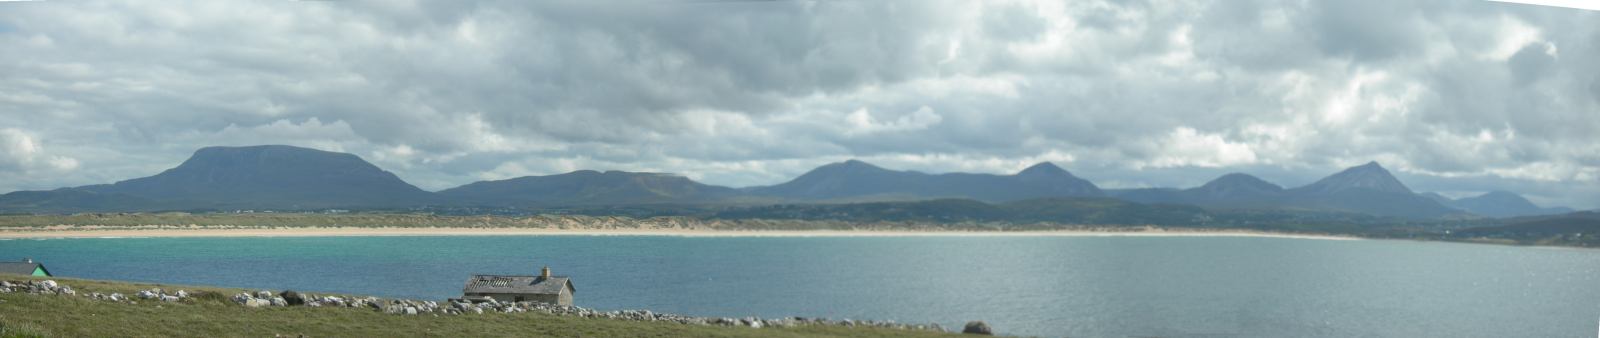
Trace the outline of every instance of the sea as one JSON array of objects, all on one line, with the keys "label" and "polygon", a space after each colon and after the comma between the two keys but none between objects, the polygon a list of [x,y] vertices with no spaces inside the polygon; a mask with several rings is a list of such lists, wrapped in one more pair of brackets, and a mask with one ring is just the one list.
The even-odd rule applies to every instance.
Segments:
[{"label": "sea", "polygon": [[776,318],[794,316],[939,324],[956,329],[968,321],[982,320],[1004,335],[1101,337],[1597,337],[1600,324],[1600,250],[1389,240],[1345,240],[1255,237],[1066,236],[902,236],[734,237],[724,236],[546,235],[536,236],[239,237],[197,238],[101,238],[0,240],[0,259],[34,258],[57,276],[173,284],[339,293],[432,300],[460,297],[463,284],[471,274],[537,274],[542,266],[574,279],[576,305],[603,310],[636,309],[700,316]]}]

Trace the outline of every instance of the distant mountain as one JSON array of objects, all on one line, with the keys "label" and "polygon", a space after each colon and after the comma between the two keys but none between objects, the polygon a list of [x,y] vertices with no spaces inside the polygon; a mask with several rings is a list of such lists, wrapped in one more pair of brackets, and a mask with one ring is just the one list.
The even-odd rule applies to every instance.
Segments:
[{"label": "distant mountain", "polygon": [[1340,210],[1382,216],[1413,218],[1434,218],[1461,213],[1456,210],[1445,206],[1431,198],[1416,194],[1375,161],[1346,169],[1308,185],[1288,190],[1289,196],[1287,204],[1297,207],[1313,209]]},{"label": "distant mountain", "polygon": [[1181,190],[1177,189],[1159,188],[1109,191],[1109,195],[1127,200],[1143,203],[1188,204],[1211,208],[1267,208],[1280,206],[1285,196],[1285,190],[1280,186],[1247,174],[1237,173],[1230,173],[1217,178],[1199,187]]},{"label": "distant mountain", "polygon": [[1563,207],[1542,208],[1535,205],[1522,196],[1515,193],[1504,191],[1492,191],[1482,195],[1453,200],[1445,199],[1445,205],[1483,216],[1501,218],[1523,216],[1548,215],[1569,213],[1575,210]]},{"label": "distant mountain", "polygon": [[149,177],[137,178],[106,185],[95,185],[41,192],[15,192],[0,198],[0,208],[13,209],[79,210],[112,211],[166,209],[310,209],[344,207],[390,207],[426,205],[437,201],[434,196],[353,155],[288,146],[269,145],[244,147],[207,147],[199,150],[177,167]]},{"label": "distant mountain", "polygon": [[1351,167],[1303,187],[1295,188],[1296,193],[1314,195],[1331,195],[1353,190],[1361,190],[1371,192],[1403,194],[1415,194],[1411,190],[1375,161],[1355,167]]},{"label": "distant mountain", "polygon": [[913,171],[898,171],[886,169],[856,160],[821,166],[788,182],[772,186],[749,188],[748,192],[754,195],[806,201],[836,201],[909,200],[943,198],[969,198],[983,201],[996,202],[1048,197],[1087,197],[1102,196],[1103,192],[1096,186],[1050,163],[1040,163],[1025,169],[1014,175],[999,175],[962,173],[930,174]]},{"label": "distant mountain", "polygon": [[991,204],[968,199],[940,199],[917,201],[878,202],[831,204],[786,204],[729,209],[714,214],[712,218],[731,219],[777,219],[832,220],[869,223],[876,222],[957,223],[968,222],[1006,222],[1015,224],[1019,228],[1026,228],[1043,222],[1100,226],[1109,225],[1138,225],[1197,226],[1210,222],[1213,217],[1201,208],[1191,206],[1138,204],[1116,199],[1074,197],[1030,199]]},{"label": "distant mountain", "polygon": [[567,205],[611,205],[670,203],[697,203],[712,202],[737,196],[739,192],[732,188],[702,184],[682,176],[668,174],[613,171],[601,172],[589,170],[583,170],[564,174],[541,176],[528,176],[504,180],[477,182],[441,191],[439,195],[451,199],[457,204],[508,206]]},{"label": "distant mountain", "polygon": [[[1084,212],[1156,210],[1179,210],[1166,207],[1233,209],[1245,217],[1288,215],[1296,220],[1351,219],[1347,214],[1420,219],[1468,216],[1467,212],[1494,217],[1549,214],[1571,211],[1563,208],[1540,208],[1514,193],[1496,192],[1456,201],[1434,193],[1416,194],[1375,161],[1349,168],[1305,186],[1289,189],[1244,173],[1229,173],[1197,187],[1185,189],[1162,188],[1105,190],[1049,162],[1039,163],[1011,175],[960,173],[933,174],[885,169],[856,159],[824,165],[782,184],[738,189],[704,184],[673,174],[583,170],[562,174],[477,182],[433,193],[419,189],[354,155],[288,146],[204,147],[178,166],[155,175],[106,184],[42,191],[21,191],[0,195],[0,212],[66,213],[70,212],[265,209],[269,210],[362,209],[390,209],[436,207],[476,210],[480,207],[539,208],[634,208],[646,214],[664,208],[693,205],[694,212],[709,212],[726,207],[770,204],[894,202],[966,198],[978,203],[1031,208],[1026,214],[1044,215],[1054,212],[1029,206],[1109,206]],[[1108,196],[1149,206],[1167,204],[1162,208],[1151,209],[1086,200],[1039,202],[1067,198],[1096,198]],[[956,207],[969,204],[949,203],[916,204],[919,208]],[[1100,216],[1086,214],[1067,218],[1079,221],[1098,221]],[[1111,217],[1124,222],[1143,219],[1131,214]],[[873,204],[891,209],[899,204]],[[839,210],[811,208],[815,211],[835,212]],[[969,210],[981,215],[983,207]]]},{"label": "distant mountain", "polygon": [[1199,187],[1187,189],[1150,189],[1114,190],[1109,193],[1115,197],[1142,203],[1188,204],[1217,209],[1294,209],[1339,211],[1391,217],[1420,218],[1432,218],[1459,213],[1426,196],[1416,194],[1375,161],[1343,170],[1306,186],[1288,189],[1247,174],[1235,173],[1224,175]]}]

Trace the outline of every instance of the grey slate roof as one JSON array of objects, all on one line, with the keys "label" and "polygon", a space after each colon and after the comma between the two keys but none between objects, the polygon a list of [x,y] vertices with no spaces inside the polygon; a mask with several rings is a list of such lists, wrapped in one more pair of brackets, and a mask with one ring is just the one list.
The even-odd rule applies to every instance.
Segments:
[{"label": "grey slate roof", "polygon": [[474,275],[466,282],[463,293],[501,293],[524,294],[559,294],[563,287],[572,287],[569,276],[553,276],[546,278],[539,276],[476,275]]},{"label": "grey slate roof", "polygon": [[[9,274],[30,275],[38,268],[43,264],[38,263],[16,262],[0,262],[0,274]],[[47,269],[45,273],[49,273]]]}]

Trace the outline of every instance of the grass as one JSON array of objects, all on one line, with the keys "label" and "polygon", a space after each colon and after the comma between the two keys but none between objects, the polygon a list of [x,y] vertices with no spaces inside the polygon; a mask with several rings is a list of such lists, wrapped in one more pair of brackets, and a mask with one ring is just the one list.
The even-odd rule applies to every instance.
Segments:
[{"label": "grass", "polygon": [[[482,315],[441,316],[425,315],[409,316],[384,314],[370,309],[321,307],[284,307],[250,308],[234,304],[226,297],[245,290],[130,283],[60,278],[51,278],[76,290],[80,296],[36,295],[16,292],[0,294],[0,338],[15,337],[270,337],[275,336],[340,337],[754,337],[930,337],[955,335],[935,332],[858,327],[807,325],[788,328],[768,328],[720,327],[556,316],[536,313],[486,313]],[[176,303],[140,300],[133,303],[118,303],[81,297],[91,292],[131,294],[155,287],[171,290],[181,289],[202,292],[192,300]],[[43,278],[0,274],[0,279],[12,281]]]}]

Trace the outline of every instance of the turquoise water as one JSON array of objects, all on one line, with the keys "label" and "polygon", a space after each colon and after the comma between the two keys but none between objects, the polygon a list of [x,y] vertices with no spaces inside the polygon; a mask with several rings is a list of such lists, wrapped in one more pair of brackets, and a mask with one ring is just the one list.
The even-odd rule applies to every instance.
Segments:
[{"label": "turquoise water", "polygon": [[217,286],[318,291],[429,299],[456,297],[469,273],[534,274],[543,264],[575,279],[577,305],[601,309],[641,309],[701,316],[796,316],[887,320],[954,325],[977,319],[988,321],[1002,334],[1087,337],[1198,336],[1594,337],[1600,314],[1600,250],[1565,249],[1396,241],[1210,237],[682,237],[660,236],[510,236],[494,237],[143,238],[0,240],[0,258],[34,257],[59,276]]}]

